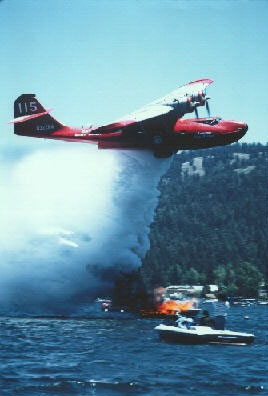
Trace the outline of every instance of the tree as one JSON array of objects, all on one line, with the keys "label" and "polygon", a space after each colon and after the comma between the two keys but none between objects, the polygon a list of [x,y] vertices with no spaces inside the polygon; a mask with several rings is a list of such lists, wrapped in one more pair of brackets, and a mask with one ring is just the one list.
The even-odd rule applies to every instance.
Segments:
[{"label": "tree", "polygon": [[[239,288],[243,293],[257,295],[258,274],[265,274],[267,262],[267,198],[267,172],[268,146],[249,144],[234,144],[230,146],[192,151],[184,151],[174,157],[170,167],[159,184],[160,197],[154,220],[151,226],[150,239],[150,248],[143,262],[142,271],[149,287],[157,283],[165,285],[169,282],[182,282],[207,284],[214,283],[226,286],[233,296]],[[191,175],[184,171],[184,166],[186,162],[194,164],[197,157],[203,157],[202,168],[204,176]],[[254,287],[243,275],[246,270],[236,263],[249,263],[258,270]]]},{"label": "tree", "polygon": [[250,297],[257,297],[258,295],[258,289],[259,283],[263,282],[263,277],[259,270],[253,265],[251,263],[245,262],[239,265],[236,272],[236,284],[238,288],[239,293],[241,296],[249,298]]}]

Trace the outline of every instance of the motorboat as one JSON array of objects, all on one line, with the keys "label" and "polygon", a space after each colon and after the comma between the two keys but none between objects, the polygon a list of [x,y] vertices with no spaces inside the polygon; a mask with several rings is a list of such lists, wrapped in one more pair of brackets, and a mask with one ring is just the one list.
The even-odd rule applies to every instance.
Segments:
[{"label": "motorboat", "polygon": [[246,333],[227,330],[216,330],[209,326],[195,325],[191,318],[180,318],[174,325],[166,324],[160,324],[154,328],[158,333],[161,339],[168,341],[186,344],[217,344],[240,345],[246,345],[250,344],[254,341],[255,335]]}]

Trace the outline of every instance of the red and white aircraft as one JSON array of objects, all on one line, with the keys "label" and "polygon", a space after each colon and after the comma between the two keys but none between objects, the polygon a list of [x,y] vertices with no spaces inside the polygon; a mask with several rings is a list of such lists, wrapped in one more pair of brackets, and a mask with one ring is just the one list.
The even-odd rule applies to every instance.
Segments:
[{"label": "red and white aircraft", "polygon": [[[34,94],[21,94],[14,103],[14,120],[10,122],[14,124],[14,133],[18,135],[42,138],[56,139],[75,142],[97,143],[99,149],[151,149],[157,157],[168,157],[182,149],[197,149],[225,145],[237,141],[244,136],[248,128],[245,123],[234,121],[225,121],[218,117],[211,117],[206,94],[206,87],[212,83],[211,79],[205,78],[188,83],[167,95],[124,117],[110,124],[85,128],[78,128],[65,126],[50,115],[51,109],[47,110],[39,103]],[[199,118],[197,111],[198,106],[206,106],[208,118]],[[195,112],[196,118],[188,119],[181,119],[185,114]]]}]

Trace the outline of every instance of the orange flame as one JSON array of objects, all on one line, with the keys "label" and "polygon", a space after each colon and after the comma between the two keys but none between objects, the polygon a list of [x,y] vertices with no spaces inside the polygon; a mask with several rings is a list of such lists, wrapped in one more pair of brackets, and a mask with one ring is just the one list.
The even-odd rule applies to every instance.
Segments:
[{"label": "orange flame", "polygon": [[193,299],[194,300],[178,302],[173,300],[169,300],[164,302],[159,305],[157,309],[158,311],[159,312],[163,314],[173,314],[177,312],[184,312],[194,308],[194,306],[195,300]]}]

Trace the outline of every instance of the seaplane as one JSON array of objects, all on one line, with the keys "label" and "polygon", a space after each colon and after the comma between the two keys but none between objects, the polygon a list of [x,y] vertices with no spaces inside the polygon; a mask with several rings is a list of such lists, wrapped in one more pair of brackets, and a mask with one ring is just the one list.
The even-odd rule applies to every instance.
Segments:
[{"label": "seaplane", "polygon": [[[247,124],[241,121],[225,120],[218,116],[211,117],[206,89],[214,81],[208,78],[203,78],[186,84],[163,97],[152,102],[138,110],[131,113],[111,123],[104,125],[77,128],[65,125],[54,118],[50,113],[52,109],[45,109],[37,99],[35,94],[22,94],[14,101],[14,118],[10,123],[14,124],[14,131],[16,135],[76,142],[93,143],[97,144],[99,149],[122,149],[151,150],[155,157],[161,158],[170,157],[179,150],[191,150],[226,145],[236,142],[244,136],[248,129]],[[207,117],[199,119],[198,110],[199,106],[205,106],[207,113]],[[188,113],[194,113],[195,118],[182,118]]]}]

